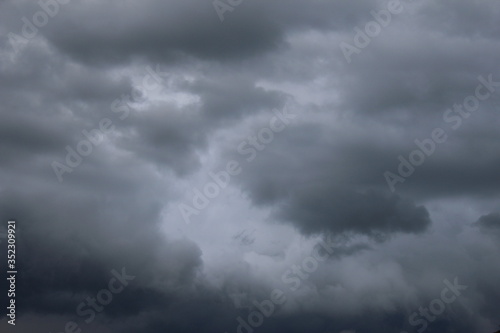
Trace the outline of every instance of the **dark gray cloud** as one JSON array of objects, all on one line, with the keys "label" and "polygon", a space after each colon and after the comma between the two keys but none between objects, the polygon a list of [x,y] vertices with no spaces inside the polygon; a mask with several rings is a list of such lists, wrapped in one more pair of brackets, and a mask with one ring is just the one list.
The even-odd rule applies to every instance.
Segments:
[{"label": "dark gray cloud", "polygon": [[498,213],[489,213],[491,214],[484,215],[480,217],[476,224],[482,228],[487,229],[485,230],[500,228],[500,214]]},{"label": "dark gray cloud", "polygon": [[173,112],[176,106],[168,105],[164,105],[160,108],[144,113],[135,114],[129,117],[124,124],[124,134],[117,145],[143,159],[150,159],[160,166],[165,165],[169,166],[178,174],[182,175],[188,173],[200,165],[197,150],[203,149],[206,145],[206,137],[209,131],[203,129],[203,123],[195,118],[187,119],[186,117]]},{"label": "dark gray cloud", "polygon": [[430,224],[429,212],[423,206],[416,206],[412,203],[397,196],[374,192],[358,193],[343,189],[333,189],[307,188],[294,195],[281,206],[278,215],[282,218],[296,223],[303,232],[322,232],[329,230],[337,232],[350,231],[369,234],[401,232],[423,232]]},{"label": "dark gray cloud", "polygon": [[[498,238],[499,214],[498,106],[500,89],[498,22],[500,10],[495,1],[402,2],[404,9],[347,63],[339,44],[354,43],[356,32],[388,5],[386,1],[242,1],[220,19],[211,1],[67,2],[0,1],[0,221],[17,220],[18,305],[17,332],[62,331],[68,319],[77,322],[82,329],[100,333],[132,332],[237,332],[239,316],[247,321],[276,287],[286,291],[287,301],[253,331],[258,332],[410,332],[422,325],[409,321],[416,312],[441,300],[445,281],[457,279],[468,288],[433,319],[427,319],[425,332],[492,332],[498,323]],[[136,279],[89,324],[74,309],[89,296],[95,296],[122,267]],[[447,136],[392,193],[383,174],[388,171],[398,174],[399,156],[407,159],[436,128],[442,128]],[[490,94],[473,113],[445,113],[476,93],[481,76],[493,82],[479,89]],[[273,117],[288,107],[298,116],[267,140]],[[191,224],[185,224],[178,208],[181,203],[193,205],[197,211]],[[242,172],[227,179],[222,172],[230,160],[237,160]],[[35,19],[44,20],[33,37],[17,43]],[[326,240],[332,253],[323,261],[312,254]],[[60,179],[53,163],[67,166]],[[0,246],[5,253],[4,229],[0,228]],[[13,331],[2,311],[0,324]],[[99,134],[104,120],[111,129]],[[218,195],[207,194],[218,182]],[[57,12],[53,15],[43,14],[42,7]]]},{"label": "dark gray cloud", "polygon": [[[97,5],[93,3],[77,3],[64,7],[64,14],[55,18],[43,33],[48,39],[61,50],[80,60],[95,62],[121,62],[131,58],[145,56],[155,61],[170,62],[186,55],[204,59],[229,60],[256,56],[283,45],[287,29],[301,28],[330,29],[334,28],[345,29],[353,22],[361,21],[367,13],[363,9],[369,9],[370,3],[366,0],[355,4],[337,3],[329,3],[322,1],[315,1],[311,4],[300,1],[286,2],[282,1],[270,4],[249,2],[242,5],[243,10],[237,10],[225,14],[230,17],[221,24],[212,2],[192,0],[189,1],[151,1],[123,6],[118,2]],[[71,22],[71,29],[63,28],[67,26],[67,22]],[[189,15],[189,20],[185,19],[184,15]]]}]

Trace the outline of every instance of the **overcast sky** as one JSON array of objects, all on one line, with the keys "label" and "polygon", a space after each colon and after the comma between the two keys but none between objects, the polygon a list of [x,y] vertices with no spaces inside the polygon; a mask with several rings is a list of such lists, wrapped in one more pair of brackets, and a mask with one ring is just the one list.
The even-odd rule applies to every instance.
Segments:
[{"label": "overcast sky", "polygon": [[[288,332],[333,333],[467,332],[492,333],[500,323],[500,241],[500,116],[500,4],[496,0],[389,1],[367,0],[154,0],[132,1],[0,0],[0,216],[3,226],[9,218],[17,220],[17,316],[15,328],[1,311],[1,332],[64,332],[67,322],[73,332],[120,333],[159,332],[244,333]],[[107,287],[122,268],[132,277],[111,301],[94,311],[85,301]],[[1,295],[8,287],[3,278]]]}]

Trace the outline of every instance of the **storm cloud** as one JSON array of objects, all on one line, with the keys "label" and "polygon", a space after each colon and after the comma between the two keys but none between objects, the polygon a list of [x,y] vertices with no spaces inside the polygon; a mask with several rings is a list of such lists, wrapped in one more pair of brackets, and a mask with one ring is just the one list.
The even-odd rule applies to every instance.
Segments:
[{"label": "storm cloud", "polygon": [[[74,323],[77,329],[102,333],[173,332],[309,332],[322,333],[401,332],[492,332],[498,328],[500,229],[499,127],[500,75],[498,64],[500,7],[496,1],[325,1],[321,0],[229,1],[172,0],[122,1],[0,1],[0,247],[7,263],[7,220],[16,220],[16,327],[3,310],[0,321],[2,332],[62,332]],[[1,306],[6,309],[9,283],[3,278]]]}]

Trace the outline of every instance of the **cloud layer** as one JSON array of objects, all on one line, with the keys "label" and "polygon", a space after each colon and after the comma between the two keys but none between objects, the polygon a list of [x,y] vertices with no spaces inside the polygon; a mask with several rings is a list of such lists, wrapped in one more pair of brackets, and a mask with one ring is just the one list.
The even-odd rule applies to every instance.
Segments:
[{"label": "cloud layer", "polygon": [[[158,1],[7,1],[0,2],[0,219],[17,221],[17,332],[62,331],[69,320],[92,332],[345,332],[493,332],[498,325],[499,229],[498,201],[500,197],[498,144],[500,73],[498,69],[500,8],[495,1],[392,2],[378,1],[227,1],[222,21],[213,2],[194,0]],[[122,268],[135,278],[89,321],[76,309],[90,297],[96,297]],[[467,287],[448,305],[442,292],[454,278]],[[357,50],[347,57],[341,46],[347,43]],[[282,291],[286,302],[273,302],[277,290]],[[228,163],[239,166],[241,172],[229,174]],[[13,332],[2,312],[0,325]],[[388,16],[388,8],[396,4],[400,10]],[[178,208],[190,206],[189,218]],[[379,25],[378,32],[370,31],[370,23]],[[430,318],[420,311],[430,307]]]}]

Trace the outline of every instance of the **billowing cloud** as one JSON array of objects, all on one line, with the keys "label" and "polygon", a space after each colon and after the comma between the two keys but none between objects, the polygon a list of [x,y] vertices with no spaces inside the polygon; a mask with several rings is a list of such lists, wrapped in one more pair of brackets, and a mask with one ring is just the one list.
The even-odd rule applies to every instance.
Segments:
[{"label": "billowing cloud", "polygon": [[[0,249],[7,254],[7,220],[16,220],[16,332],[71,330],[72,325],[91,332],[318,332],[493,332],[498,326],[499,185],[498,158],[500,75],[498,68],[500,6],[494,1],[321,1],[290,0],[262,1],[84,1],[43,0],[39,1],[0,1]],[[9,283],[3,278],[1,306],[7,308]],[[2,311],[2,332],[15,331]]]}]

